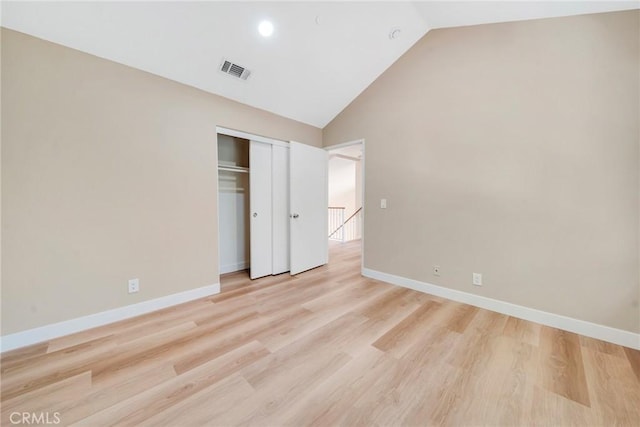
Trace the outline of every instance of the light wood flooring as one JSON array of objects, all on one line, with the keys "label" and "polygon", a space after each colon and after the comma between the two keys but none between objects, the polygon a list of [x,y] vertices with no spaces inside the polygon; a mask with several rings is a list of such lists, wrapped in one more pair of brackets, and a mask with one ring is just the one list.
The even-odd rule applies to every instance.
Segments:
[{"label": "light wood flooring", "polygon": [[577,425],[640,425],[640,352],[361,277],[359,242],[332,245],[330,264],[292,278],[288,274],[251,281],[244,272],[223,277],[221,294],[1,355],[1,425],[10,425],[13,412],[48,413],[51,421],[57,412],[62,425],[194,426],[207,425],[305,426],[476,425]]}]

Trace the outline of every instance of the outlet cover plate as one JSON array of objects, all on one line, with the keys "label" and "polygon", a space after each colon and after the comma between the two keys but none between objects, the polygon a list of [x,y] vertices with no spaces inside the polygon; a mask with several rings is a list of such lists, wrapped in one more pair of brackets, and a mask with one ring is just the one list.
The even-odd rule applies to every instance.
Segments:
[{"label": "outlet cover plate", "polygon": [[130,279],[128,282],[128,293],[137,293],[139,290],[139,279],[135,278],[137,279]]}]

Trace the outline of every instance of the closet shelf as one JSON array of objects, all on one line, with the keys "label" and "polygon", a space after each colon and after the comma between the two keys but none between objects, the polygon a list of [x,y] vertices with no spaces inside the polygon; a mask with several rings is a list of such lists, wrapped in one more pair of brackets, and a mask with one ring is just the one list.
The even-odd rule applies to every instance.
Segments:
[{"label": "closet shelf", "polygon": [[218,165],[218,170],[243,173],[249,173],[249,168],[244,167],[232,166],[222,165]]}]

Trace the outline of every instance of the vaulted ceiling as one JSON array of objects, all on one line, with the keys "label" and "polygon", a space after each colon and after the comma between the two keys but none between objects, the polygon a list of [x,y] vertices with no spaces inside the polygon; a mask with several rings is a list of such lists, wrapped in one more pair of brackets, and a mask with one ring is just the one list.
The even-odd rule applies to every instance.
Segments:
[{"label": "vaulted ceiling", "polygon": [[[430,29],[638,8],[639,1],[594,2],[265,2],[2,2],[2,26],[130,66],[322,128]],[[246,81],[218,71],[224,59],[239,64],[252,72]],[[274,34],[266,39],[258,33],[258,24],[265,19],[274,24]]]}]

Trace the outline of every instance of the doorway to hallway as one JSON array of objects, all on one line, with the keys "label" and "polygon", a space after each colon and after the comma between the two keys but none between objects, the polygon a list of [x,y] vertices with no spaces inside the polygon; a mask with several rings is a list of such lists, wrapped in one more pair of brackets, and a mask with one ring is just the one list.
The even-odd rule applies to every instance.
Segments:
[{"label": "doorway to hallway", "polygon": [[330,244],[352,242],[360,247],[363,236],[364,216],[364,179],[365,143],[363,139],[342,144],[326,147],[329,155],[328,166],[328,225],[327,234]]}]

